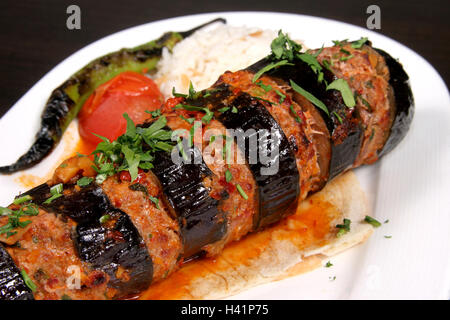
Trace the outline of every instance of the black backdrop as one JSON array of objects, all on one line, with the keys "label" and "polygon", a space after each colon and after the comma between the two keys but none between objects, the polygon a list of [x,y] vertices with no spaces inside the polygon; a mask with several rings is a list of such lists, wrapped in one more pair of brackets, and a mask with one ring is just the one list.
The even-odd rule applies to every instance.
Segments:
[{"label": "black backdrop", "polygon": [[[448,85],[450,81],[450,44],[450,2],[443,0],[386,1],[368,0],[271,0],[254,0],[250,1],[238,0],[209,1],[149,0],[94,1],[60,0],[0,0],[0,116],[4,114],[30,87],[58,63],[77,50],[90,43],[107,35],[129,27],[161,19],[189,14],[220,11],[274,11],[296,13],[325,17],[342,21],[365,27],[367,18],[366,9],[370,4],[377,4],[381,9],[381,28],[380,32],[401,42],[425,57],[440,73]],[[71,4],[76,4],[82,9],[82,30],[67,30],[66,25],[66,8]]]}]

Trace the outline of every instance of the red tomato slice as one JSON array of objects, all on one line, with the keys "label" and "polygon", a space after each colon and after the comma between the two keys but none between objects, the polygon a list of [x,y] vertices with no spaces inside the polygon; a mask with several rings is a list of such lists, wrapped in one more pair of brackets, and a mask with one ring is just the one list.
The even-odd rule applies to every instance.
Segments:
[{"label": "red tomato slice", "polygon": [[102,140],[92,134],[93,133],[106,137],[112,141],[126,132],[126,121],[123,117],[123,113],[128,113],[129,117],[136,123],[141,123],[146,120],[150,115],[144,111],[153,111],[159,109],[164,101],[164,98],[155,83],[147,77],[139,73],[133,72],[123,72],[107,82],[99,86],[94,92],[86,101],[79,115],[79,131],[82,138],[88,144],[96,145]]}]

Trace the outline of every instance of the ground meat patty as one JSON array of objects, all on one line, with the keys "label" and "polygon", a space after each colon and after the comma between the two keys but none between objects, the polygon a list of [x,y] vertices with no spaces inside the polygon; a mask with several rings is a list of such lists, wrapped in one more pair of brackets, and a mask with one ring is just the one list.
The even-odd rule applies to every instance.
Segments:
[{"label": "ground meat patty", "polygon": [[[318,159],[318,153],[316,149],[316,145],[312,143],[315,132],[312,127],[311,113],[304,110],[292,97],[293,92],[289,86],[281,80],[276,81],[268,76],[262,76],[255,83],[252,81],[254,74],[247,70],[243,70],[232,73],[228,72],[224,73],[220,79],[226,83],[245,92],[269,102],[264,105],[278,123],[291,144],[296,156],[297,167],[300,173],[299,181],[300,189],[300,199],[305,199],[309,191],[315,188],[314,186],[319,184],[321,170]],[[304,101],[302,104],[309,103]]]},{"label": "ground meat patty", "polygon": [[329,67],[334,74],[339,78],[346,79],[356,98],[356,107],[360,117],[364,130],[363,142],[359,155],[354,163],[354,167],[364,164],[370,164],[374,162],[378,159],[378,154],[382,149],[387,140],[395,113],[395,108],[393,92],[389,82],[389,71],[383,57],[367,44],[359,48],[353,48],[351,43],[341,42],[332,47],[323,48],[317,58],[320,63]]},{"label": "ground meat patty", "polygon": [[[255,213],[258,211],[258,202],[255,182],[252,174],[249,169],[244,157],[234,140],[224,138],[227,134],[226,128],[217,120],[211,120],[210,122],[201,124],[202,130],[196,129],[194,133],[195,137],[193,141],[197,148],[202,151],[204,161],[211,171],[213,175],[209,181],[205,181],[205,185],[209,187],[211,197],[220,201],[219,205],[219,209],[226,214],[227,224],[227,232],[225,237],[220,241],[206,246],[204,249],[210,256],[218,254],[226,243],[238,240],[252,230]],[[190,132],[195,123],[190,123],[185,119],[193,119],[200,123],[204,114],[200,112],[190,112],[183,109],[179,109],[171,113],[166,115],[168,122],[167,124],[172,130],[183,129]],[[226,143],[229,143],[228,151],[235,157],[234,161],[225,165],[224,152],[226,148]],[[243,188],[248,197],[247,201],[241,196],[236,187],[237,183]],[[226,173],[227,169],[231,175],[231,180],[227,181]]]},{"label": "ground meat patty", "polygon": [[[110,177],[102,184],[102,188],[114,206],[123,211],[129,216],[147,245],[148,250],[153,262],[153,281],[161,280],[177,267],[181,261],[182,251],[182,245],[179,233],[179,226],[170,216],[169,212],[162,198],[162,194],[155,176],[149,172],[140,171],[137,180],[132,182],[127,172]],[[154,197],[152,201],[149,196]]]},{"label": "ground meat patty", "polygon": [[[71,235],[75,224],[72,220],[63,217],[40,209],[38,216],[26,217],[32,221],[27,227],[20,230],[20,234],[9,237],[7,241],[15,243],[6,249],[20,270],[24,269],[27,274],[36,285],[36,290],[34,294],[35,299],[57,299],[105,299],[114,292],[110,293],[107,287],[108,275],[101,271],[92,269],[88,264],[81,261],[74,247]],[[77,283],[69,277],[77,275],[79,269],[80,288],[75,287]],[[0,224],[3,225],[5,217],[0,220]]]}]

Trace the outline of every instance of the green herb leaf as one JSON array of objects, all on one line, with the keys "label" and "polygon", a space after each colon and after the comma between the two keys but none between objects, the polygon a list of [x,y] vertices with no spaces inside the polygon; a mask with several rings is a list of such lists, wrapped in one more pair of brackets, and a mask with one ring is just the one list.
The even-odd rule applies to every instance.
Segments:
[{"label": "green herb leaf", "polygon": [[175,98],[176,97],[188,98],[188,95],[184,94],[178,93],[175,92],[175,87],[173,87],[172,90],[172,94]]},{"label": "green herb leaf", "polygon": [[357,49],[361,48],[368,40],[368,38],[366,37],[364,37],[359,40],[355,41],[352,42],[351,47]]},{"label": "green herb leaf", "polygon": [[147,197],[148,195],[148,191],[147,187],[139,183],[133,183],[135,184],[131,184],[129,187],[130,190],[143,192]]},{"label": "green herb leaf", "polygon": [[328,116],[329,114],[329,112],[327,108],[323,102],[318,99],[310,93],[305,90],[291,80],[290,79],[290,84],[293,89],[294,90],[303,96],[309,101],[325,112]]},{"label": "green herb leaf", "polygon": [[149,196],[150,200],[154,203],[157,209],[160,209],[159,204],[159,199],[155,197],[151,196]]},{"label": "green herb leaf", "polygon": [[376,227],[376,228],[381,226],[381,223],[375,219],[371,217],[366,215],[364,221],[365,221],[370,224],[374,227]]},{"label": "green herb leaf", "polygon": [[254,76],[252,80],[253,84],[254,83],[265,73],[271,70],[284,65],[295,65],[286,60],[282,60],[280,61],[271,63],[259,70]]},{"label": "green herb leaf", "polygon": [[302,120],[294,109],[293,105],[290,105],[290,110],[292,114],[293,114],[296,121],[296,122],[301,123],[302,123]]},{"label": "green herb leaf", "polygon": [[224,108],[220,108],[218,111],[222,113],[223,113],[229,110],[231,108],[227,107],[222,107]]},{"label": "green herb leaf", "polygon": [[343,122],[343,120],[342,119],[336,111],[333,111],[332,113],[338,120],[341,125]]},{"label": "green herb leaf", "polygon": [[346,80],[342,79],[338,79],[336,80],[335,80],[327,86],[326,90],[330,90],[332,89],[340,91],[341,94],[343,98],[344,102],[347,107],[352,108],[354,107],[356,103],[352,92]]},{"label": "green herb leaf", "polygon": [[336,225],[336,228],[340,229],[337,234],[337,237],[339,237],[345,234],[350,231],[351,220],[344,218],[343,223],[344,224],[340,224]]},{"label": "green herb leaf", "polygon": [[241,196],[246,200],[248,200],[248,196],[247,195],[243,189],[240,185],[241,184],[236,184],[236,187]]},{"label": "green herb leaf", "polygon": [[110,220],[111,216],[108,214],[104,215],[102,215],[99,220],[100,223],[103,224]]},{"label": "green herb leaf", "polygon": [[268,92],[273,89],[272,88],[270,85],[266,85],[260,81],[255,83],[262,88],[265,92]]},{"label": "green herb leaf", "polygon": [[80,187],[85,187],[92,183],[94,179],[90,177],[84,177],[80,178],[77,182],[77,185]]},{"label": "green herb leaf", "polygon": [[154,111],[150,111],[146,110],[145,112],[149,114],[154,118],[156,118],[162,115],[162,113],[160,109],[158,109]]},{"label": "green herb leaf", "polygon": [[136,128],[134,123],[128,115],[127,113],[124,113],[123,116],[126,119],[127,123],[126,131],[125,135],[131,137],[129,138],[134,138],[136,135]]},{"label": "green herb leaf", "polygon": [[327,268],[331,267],[332,266],[334,265],[329,261],[328,261],[325,266]]},{"label": "green herb leaf", "polygon": [[30,195],[26,195],[15,199],[12,203],[18,205],[32,200],[32,197]]},{"label": "green herb leaf", "polygon": [[227,169],[225,172],[225,174],[226,182],[229,183],[233,178],[232,173]]},{"label": "green herb leaf", "polygon": [[29,289],[33,292],[35,292],[37,288],[37,286],[36,285],[28,275],[25,270],[26,269],[22,269],[21,272],[22,277],[25,283]]}]

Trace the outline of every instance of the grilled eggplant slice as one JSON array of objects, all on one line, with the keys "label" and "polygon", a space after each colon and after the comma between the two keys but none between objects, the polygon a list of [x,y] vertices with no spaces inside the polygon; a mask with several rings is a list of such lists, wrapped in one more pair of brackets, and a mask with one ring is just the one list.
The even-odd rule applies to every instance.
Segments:
[{"label": "grilled eggplant slice", "polygon": [[[266,74],[272,77],[281,79],[289,83],[291,80],[323,102],[327,107],[329,114],[318,108],[328,128],[331,139],[331,157],[328,176],[331,179],[350,167],[354,162],[359,152],[362,140],[363,131],[357,114],[354,109],[348,108],[344,103],[341,93],[336,90],[326,90],[326,86],[325,82],[330,83],[337,79],[329,70],[323,68],[324,77],[324,81],[319,82],[317,76],[308,64],[300,60],[296,59],[293,65],[285,65],[275,69],[270,70]],[[247,68],[255,73],[271,63],[270,59],[265,58]]]},{"label": "grilled eggplant slice", "polygon": [[[81,260],[89,263],[92,268],[103,271],[109,275],[108,287],[116,289],[117,293],[113,298],[123,298],[139,292],[148,287],[152,281],[153,269],[152,260],[143,239],[127,214],[120,210],[113,207],[99,185],[93,183],[76,191],[74,186],[70,185],[65,186],[64,196],[54,200],[50,204],[43,203],[50,197],[50,188],[46,183],[27,192],[32,198],[35,203],[47,211],[62,214],[77,222],[76,229],[72,237],[79,256]],[[126,280],[118,278],[117,274],[124,274],[124,272],[118,272],[119,268],[125,270]],[[107,281],[102,278],[98,282]]]},{"label": "grilled eggplant slice", "polygon": [[34,300],[32,292],[25,282],[21,275],[20,271],[15,264],[13,260],[4,247],[0,243],[0,300]]},{"label": "grilled eggplant slice", "polygon": [[[263,104],[264,102],[246,93],[242,92],[235,94],[231,92],[229,86],[219,81],[212,90],[207,93],[208,98],[201,98],[188,102],[192,104],[208,105],[215,113],[215,117],[228,129],[238,130],[243,133],[254,131],[249,135],[244,135],[244,145],[237,143],[242,148],[257,185],[259,197],[259,214],[255,215],[254,226],[255,231],[279,220],[290,213],[290,209],[295,206],[300,193],[299,180],[299,175],[294,152],[291,145],[281,128]],[[267,161],[261,158],[261,151],[267,152]],[[260,134],[265,131],[269,134],[266,137]],[[254,154],[258,154],[258,162],[254,158]],[[224,112],[218,111],[224,108],[229,108]],[[250,141],[257,141],[257,145]],[[279,153],[273,152],[277,148]]]},{"label": "grilled eggplant slice", "polygon": [[[220,240],[226,235],[226,218],[223,212],[218,209],[219,201],[211,197],[208,190],[203,183],[204,179],[209,177],[213,174],[203,161],[201,153],[196,147],[184,149],[188,157],[191,157],[193,163],[174,163],[171,158],[171,154],[167,152],[157,152],[155,156],[153,172],[159,180],[166,199],[175,216],[179,222],[184,246],[184,251],[183,256],[187,259],[193,256],[201,253],[203,247]],[[197,158],[201,158],[200,164],[195,164]]]},{"label": "grilled eggplant slice", "polygon": [[394,122],[390,131],[389,137],[379,155],[380,157],[386,154],[396,147],[403,139],[406,135],[411,124],[414,114],[414,100],[410,86],[408,76],[399,62],[383,50],[376,48],[374,48],[378,53],[384,57],[387,66],[389,70],[390,78],[389,83],[393,88],[395,100],[395,111]]},{"label": "grilled eggplant slice", "polygon": [[61,85],[53,91],[46,104],[41,119],[41,126],[37,134],[36,139],[31,148],[14,163],[7,166],[0,167],[0,173],[8,174],[32,167],[48,155],[59,142],[64,132],[70,123],[77,115],[86,100],[98,86],[104,83],[120,73],[126,71],[134,71],[139,72],[145,69],[151,71],[155,69],[164,48],[172,49],[174,45],[204,26],[217,22],[225,22],[225,19],[218,18],[188,31],[180,32],[167,32],[159,38],[134,48],[122,49],[99,58],[91,62],[72,76]]}]

